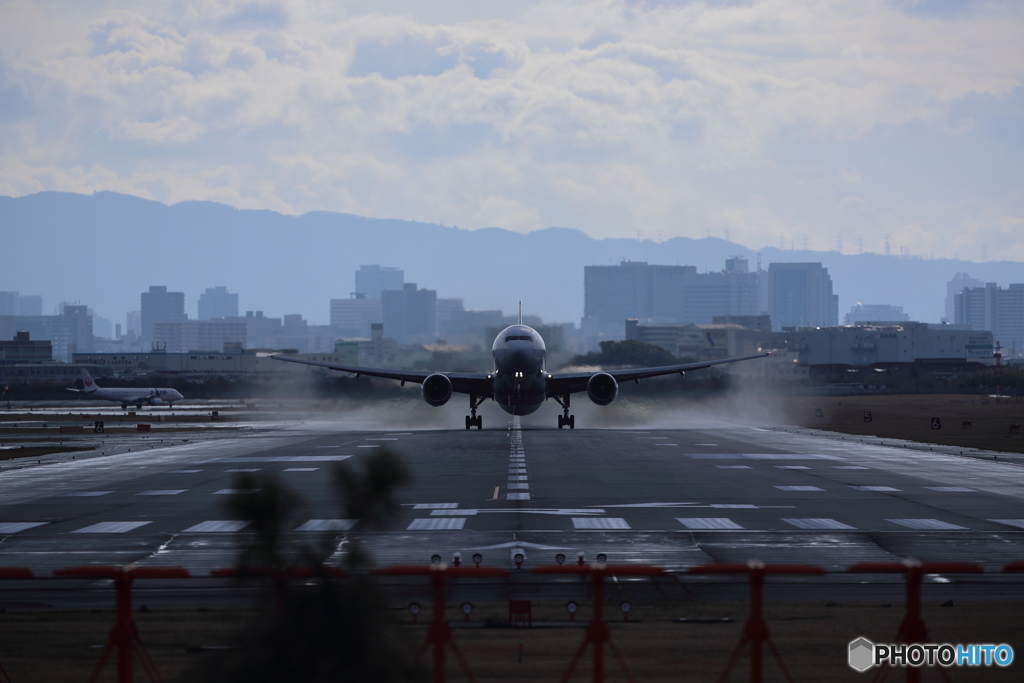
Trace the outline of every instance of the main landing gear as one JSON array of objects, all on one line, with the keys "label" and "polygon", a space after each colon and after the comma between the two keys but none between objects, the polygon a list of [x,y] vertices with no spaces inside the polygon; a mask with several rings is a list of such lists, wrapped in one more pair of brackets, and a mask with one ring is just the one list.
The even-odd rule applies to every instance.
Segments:
[{"label": "main landing gear", "polygon": [[558,416],[558,428],[561,429],[567,425],[570,429],[574,429],[574,415],[569,415],[570,399],[570,394],[566,394],[561,397],[556,396],[552,397],[563,407],[563,415]]},{"label": "main landing gear", "polygon": [[480,397],[479,401],[475,395],[470,395],[470,401],[471,415],[465,417],[465,429],[470,430],[474,425],[478,430],[482,430],[482,416],[477,416],[477,409],[484,400],[486,400],[486,397]]}]

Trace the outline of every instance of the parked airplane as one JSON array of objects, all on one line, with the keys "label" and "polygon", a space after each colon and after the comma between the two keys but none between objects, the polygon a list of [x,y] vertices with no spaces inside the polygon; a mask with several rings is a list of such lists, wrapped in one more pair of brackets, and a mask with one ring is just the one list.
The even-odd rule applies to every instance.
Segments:
[{"label": "parked airplane", "polygon": [[83,369],[82,374],[83,389],[68,389],[72,391],[83,394],[89,398],[120,402],[123,409],[127,409],[128,403],[134,403],[140,411],[143,404],[157,406],[165,403],[171,408],[174,401],[183,400],[183,396],[176,390],[171,388],[102,388],[97,386],[87,370]]},{"label": "parked airplane", "polygon": [[498,334],[492,345],[493,371],[489,373],[456,373],[400,371],[350,366],[279,356],[271,356],[277,360],[313,365],[350,373],[390,379],[421,384],[422,397],[431,406],[439,407],[448,402],[454,392],[469,394],[470,415],[466,416],[465,428],[482,429],[482,416],[477,415],[477,408],[488,398],[494,400],[505,412],[515,415],[526,415],[534,412],[549,398],[553,398],[564,410],[558,418],[558,429],[575,426],[574,416],[569,413],[571,394],[585,392],[594,403],[605,407],[617,398],[619,382],[632,380],[638,383],[642,379],[685,372],[733,362],[765,357],[770,353],[677,365],[623,370],[550,374],[546,370],[546,348],[540,333],[523,323],[520,305],[519,324],[508,327]]}]

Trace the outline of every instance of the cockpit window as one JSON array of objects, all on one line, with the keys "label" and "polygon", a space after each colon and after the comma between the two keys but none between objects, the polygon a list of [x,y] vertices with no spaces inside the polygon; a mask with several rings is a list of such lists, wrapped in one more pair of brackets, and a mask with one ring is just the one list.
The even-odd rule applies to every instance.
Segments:
[{"label": "cockpit window", "polygon": [[510,335],[505,337],[505,342],[514,341],[528,341],[532,342],[533,338],[528,335]]}]

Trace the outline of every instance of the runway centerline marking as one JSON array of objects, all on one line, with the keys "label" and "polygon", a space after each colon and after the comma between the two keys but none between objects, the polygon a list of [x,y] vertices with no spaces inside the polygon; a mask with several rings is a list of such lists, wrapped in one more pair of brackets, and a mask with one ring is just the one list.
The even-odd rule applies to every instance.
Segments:
[{"label": "runway centerline marking", "polygon": [[899,492],[902,490],[891,487],[885,486],[851,486],[849,487],[860,491],[871,492]]},{"label": "runway centerline marking", "polygon": [[62,497],[94,497],[101,496],[113,493],[113,491],[89,491],[85,492],[78,492],[63,494]]},{"label": "runway centerline marking", "polygon": [[811,530],[816,529],[847,530],[854,530],[854,527],[841,523],[833,519],[825,518],[784,518],[781,520],[798,528]]},{"label": "runway centerline marking", "polygon": [[222,489],[217,491],[212,495],[227,495],[242,494],[259,492],[262,489]]},{"label": "runway centerline marking", "polygon": [[529,490],[528,477],[522,436],[520,416],[513,416],[513,423],[510,435],[510,455],[506,491],[517,491],[506,493],[506,500],[531,500],[530,493],[523,492]]},{"label": "runway centerline marking", "polygon": [[188,474],[195,473],[199,473],[204,470],[192,469],[188,469],[184,470],[173,470],[169,473]]},{"label": "runway centerline marking", "polygon": [[306,472],[317,471],[319,468],[312,467],[314,468],[287,468],[282,471],[286,472]]},{"label": "runway centerline marking", "polygon": [[571,517],[574,528],[595,530],[606,529],[632,529],[623,518],[597,517]]},{"label": "runway centerline marking", "polygon": [[782,491],[794,492],[798,492],[803,491],[808,492],[812,491],[817,492],[821,492],[824,490],[815,486],[776,486],[774,487]]},{"label": "runway centerline marking", "polygon": [[188,490],[152,490],[134,494],[140,496],[162,496],[177,495],[185,492]]},{"label": "runway centerline marking", "polygon": [[749,470],[752,467],[744,465],[717,465],[716,467],[720,469],[745,469]]},{"label": "runway centerline marking", "polygon": [[456,503],[422,503],[413,505],[413,510],[422,510],[445,509],[453,509],[458,507],[459,503],[455,502]]},{"label": "runway centerline marking", "polygon": [[941,486],[935,487],[927,486],[923,488],[934,491],[941,492],[976,492],[976,490],[971,488],[955,486]]},{"label": "runway centerline marking", "polygon": [[743,527],[728,518],[677,518],[677,521],[688,529],[743,529]]}]

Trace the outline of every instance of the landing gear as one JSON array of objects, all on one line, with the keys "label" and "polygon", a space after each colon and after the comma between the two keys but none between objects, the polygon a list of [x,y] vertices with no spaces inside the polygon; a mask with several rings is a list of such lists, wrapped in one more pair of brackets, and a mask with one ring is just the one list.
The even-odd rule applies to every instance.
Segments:
[{"label": "landing gear", "polygon": [[479,399],[474,395],[470,395],[470,403],[471,415],[465,417],[465,429],[470,430],[474,425],[478,430],[482,430],[482,416],[477,416],[477,409],[484,400],[486,400],[486,397],[480,397]]},{"label": "landing gear", "polygon": [[127,410],[128,405],[126,402],[122,402],[122,406],[121,404],[122,410]]},{"label": "landing gear", "polygon": [[566,394],[561,397],[556,396],[552,397],[563,407],[563,415],[558,416],[558,428],[561,429],[567,425],[570,429],[574,429],[574,415],[569,415],[570,399],[570,394]]}]

